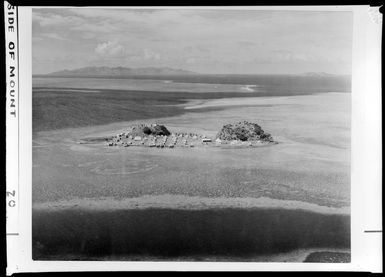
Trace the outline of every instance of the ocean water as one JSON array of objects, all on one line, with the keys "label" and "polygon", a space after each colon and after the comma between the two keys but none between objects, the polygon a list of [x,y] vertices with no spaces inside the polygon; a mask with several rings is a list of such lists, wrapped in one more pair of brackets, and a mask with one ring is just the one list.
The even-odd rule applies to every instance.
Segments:
[{"label": "ocean water", "polygon": [[195,75],[191,76],[147,76],[124,78],[73,78],[33,77],[33,87],[40,88],[44,87],[69,88],[100,89],[134,90],[149,91],[178,92],[195,92],[199,93],[212,92],[226,92],[253,93],[267,95],[280,95],[307,94],[317,92],[335,91],[346,92],[350,92],[350,78],[345,76],[333,77],[325,77],[278,75]]},{"label": "ocean water", "polygon": [[[317,248],[348,252],[350,247],[350,108],[351,94],[336,85],[319,89],[315,83],[307,89],[303,83],[285,86],[284,78],[273,82],[274,78],[256,85],[247,78],[240,84],[219,83],[217,79],[202,79],[187,83],[182,80],[146,80],[44,78],[34,79],[33,104],[34,129],[33,140],[33,259],[52,260],[147,260],[274,261],[264,255],[288,255],[278,261],[293,260],[292,251]],[[224,124],[242,121],[256,122],[279,143],[271,146],[251,149],[222,149],[214,148],[164,149],[108,147],[102,144],[86,145],[77,143],[81,138],[109,136],[122,132],[132,123],[164,123],[171,132],[191,132],[214,136]],[[123,205],[133,199],[147,205],[145,209]],[[246,208],[227,206],[241,198],[247,202]],[[255,206],[249,199],[265,199],[266,207]],[[199,204],[199,209],[188,209],[192,200]],[[249,92],[241,91],[241,86],[260,91]],[[218,208],[210,208],[210,202],[221,203]],[[337,213],[326,213],[322,210],[342,211]],[[160,200],[167,199],[167,210]],[[277,206],[272,209],[269,199]],[[178,91],[183,85],[187,91]],[[95,205],[100,208],[96,211],[91,208]]]},{"label": "ocean water", "polygon": [[[241,76],[204,75],[198,77],[194,75],[189,77],[173,76],[152,76],[153,79],[148,79],[96,78],[51,78],[33,77],[33,132],[45,131],[65,128],[91,126],[142,119],[176,116],[186,113],[184,106],[192,100],[216,100],[231,98],[238,101],[234,98],[253,97],[265,97],[315,94],[325,92],[341,92],[349,94],[350,86],[346,77],[325,77],[321,78],[298,76]],[[206,109],[223,109],[225,106],[215,105],[207,106]],[[201,112],[195,108],[194,111]]]}]

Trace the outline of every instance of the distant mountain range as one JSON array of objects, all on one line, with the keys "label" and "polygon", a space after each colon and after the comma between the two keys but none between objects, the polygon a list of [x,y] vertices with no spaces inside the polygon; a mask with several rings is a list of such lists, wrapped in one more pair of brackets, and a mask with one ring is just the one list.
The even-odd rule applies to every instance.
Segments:
[{"label": "distant mountain range", "polygon": [[304,76],[313,77],[334,77],[339,76],[341,75],[337,75],[323,72],[308,72],[303,74]]},{"label": "distant mountain range", "polygon": [[85,67],[77,69],[69,70],[64,70],[51,73],[47,74],[47,76],[119,76],[142,75],[188,75],[197,74],[197,73],[190,71],[165,67],[150,67],[138,68],[116,67],[110,67],[102,66],[100,67]]},{"label": "distant mountain range", "polygon": [[[64,77],[121,77],[138,76],[142,76],[146,78],[145,76],[199,76],[202,74],[196,72],[185,70],[166,67],[150,67],[136,68],[120,67],[94,66],[92,67],[86,67],[70,70],[64,70],[46,74],[38,74],[39,76]],[[322,72],[309,72],[301,74],[293,74],[296,76],[303,76],[317,78],[325,78],[344,77],[349,75],[338,75]],[[203,74],[206,75],[239,75],[237,74]],[[252,74],[245,74],[248,75],[254,75]]]}]

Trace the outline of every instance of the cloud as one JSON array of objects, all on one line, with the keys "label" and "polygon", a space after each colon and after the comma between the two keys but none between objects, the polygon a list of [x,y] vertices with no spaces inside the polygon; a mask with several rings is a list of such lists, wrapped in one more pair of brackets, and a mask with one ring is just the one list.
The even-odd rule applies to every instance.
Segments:
[{"label": "cloud", "polygon": [[186,61],[187,64],[195,64],[196,63],[196,59],[194,58],[188,58]]},{"label": "cloud", "polygon": [[238,41],[237,44],[242,47],[254,47],[258,44],[257,43],[249,41]]},{"label": "cloud", "polygon": [[[298,69],[309,66],[320,67],[329,64],[339,66],[337,61],[351,62],[351,38],[352,16],[344,12],[254,11],[250,10],[238,11],[186,9],[144,9],[72,8],[60,9],[46,8],[44,9],[33,9],[33,35],[35,56],[57,55],[69,52],[78,53],[77,58],[86,66],[90,61],[102,64],[126,64],[139,67],[145,66],[194,67],[198,71],[214,73],[218,71],[261,72],[260,64],[275,66],[280,65]],[[62,65],[55,63],[58,68]]]},{"label": "cloud", "polygon": [[56,33],[45,33],[41,35],[44,37],[58,40],[67,40],[67,39],[61,36]]},{"label": "cloud", "polygon": [[106,58],[114,58],[123,57],[125,54],[125,47],[116,42],[107,41],[107,42],[100,43],[96,46],[95,51],[95,53],[101,57]]},{"label": "cloud", "polygon": [[58,26],[79,25],[85,22],[84,21],[83,19],[77,16],[69,15],[69,16],[51,13],[46,13],[42,14],[38,12],[34,12],[33,15],[33,20],[43,27]]},{"label": "cloud", "polygon": [[265,53],[264,53],[258,57],[255,58],[254,61],[260,63],[274,63],[272,64],[278,63],[276,64],[283,63],[305,63],[320,62],[322,59],[322,57],[312,54],[300,52],[287,51],[283,50],[281,51],[272,51]]},{"label": "cloud", "polygon": [[289,51],[276,51],[274,52],[273,53],[273,59],[277,61],[290,62],[311,62],[316,61],[319,59],[313,55],[305,53],[296,53]]},{"label": "cloud", "polygon": [[122,30],[118,27],[120,26],[115,26],[109,23],[105,22],[97,22],[93,23],[87,23],[71,27],[71,30],[75,31],[79,31],[85,33],[92,33],[88,36],[96,36],[101,34],[112,33],[118,33]]},{"label": "cloud", "polygon": [[146,48],[144,49],[138,49],[130,48],[128,49],[124,46],[118,42],[114,41],[108,41],[97,44],[94,50],[96,55],[97,59],[109,60],[113,60],[118,59],[121,61],[132,62],[136,61],[138,62],[142,61],[153,62],[161,60],[161,55],[151,49]]},{"label": "cloud", "polygon": [[143,58],[147,60],[159,60],[160,58],[160,54],[156,53],[153,51],[149,49],[144,49],[144,54]]},{"label": "cloud", "polygon": [[183,48],[184,51],[191,53],[208,53],[212,52],[206,47],[199,45],[195,45],[193,46],[188,46]]}]

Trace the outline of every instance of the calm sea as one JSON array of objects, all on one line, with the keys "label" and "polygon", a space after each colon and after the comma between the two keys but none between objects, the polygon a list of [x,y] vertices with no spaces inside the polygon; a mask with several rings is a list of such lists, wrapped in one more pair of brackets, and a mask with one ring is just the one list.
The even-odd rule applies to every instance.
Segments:
[{"label": "calm sea", "polygon": [[187,111],[179,104],[184,104],[191,100],[232,98],[245,97],[265,97],[313,94],[327,92],[350,92],[350,78],[342,77],[282,76],[198,75],[191,76],[150,76],[130,78],[61,78],[33,77],[33,132],[73,127],[93,126],[125,121],[182,115]]},{"label": "calm sea", "polygon": [[195,92],[199,93],[212,92],[233,92],[262,94],[264,96],[306,94],[335,91],[342,92],[350,92],[351,88],[349,76],[307,76],[285,75],[190,75],[188,76],[132,76],[129,78],[124,78],[80,77],[33,77],[33,88],[71,88],[94,89],[132,90],[151,91],[178,92]]}]

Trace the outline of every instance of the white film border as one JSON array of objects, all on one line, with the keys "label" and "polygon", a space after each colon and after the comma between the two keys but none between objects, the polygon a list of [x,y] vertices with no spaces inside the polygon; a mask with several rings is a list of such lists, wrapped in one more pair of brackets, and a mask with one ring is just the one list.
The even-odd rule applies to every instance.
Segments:
[{"label": "white film border", "polygon": [[[249,263],[240,265],[236,263],[170,263],[166,262],[158,263],[154,268],[151,262],[77,262],[73,261],[57,262],[32,261],[30,250],[32,245],[26,245],[31,242],[30,224],[31,205],[31,187],[25,188],[33,182],[28,181],[30,170],[26,173],[25,168],[26,160],[24,150],[29,147],[29,134],[27,144],[25,135],[31,131],[22,128],[30,121],[31,106],[27,112],[23,103],[20,110],[23,114],[21,118],[19,113],[19,95],[31,98],[31,92],[23,77],[31,69],[25,65],[25,60],[21,58],[19,68],[19,24],[21,29],[32,22],[18,21],[18,10],[21,16],[26,9],[30,11],[34,8],[26,7],[15,7],[5,2],[4,8],[6,43],[6,80],[7,84],[6,97],[6,173],[7,244],[8,264],[8,275],[14,272],[55,271],[64,271],[68,270],[77,271],[103,270],[114,271],[137,270],[345,270],[382,271],[382,266],[378,264],[381,260],[380,256],[373,257],[374,253],[380,255],[380,247],[378,237],[381,233],[365,232],[379,230],[381,226],[379,219],[380,211],[376,211],[379,202],[378,198],[374,198],[381,188],[381,180],[372,180],[370,193],[363,188],[356,189],[363,184],[357,181],[367,182],[360,174],[359,169],[356,175],[352,174],[352,178],[356,178],[355,182],[352,181],[352,242],[352,264],[295,264]],[[372,86],[381,80],[375,80],[376,75],[371,74],[371,66],[375,66],[375,60],[370,60],[371,64],[365,57],[362,64],[355,62],[356,69],[353,75],[355,82],[353,89],[353,108],[366,109],[366,117],[360,117],[352,131],[370,130],[375,132],[379,122],[374,122],[368,127],[367,120],[376,118],[379,106],[373,111],[373,106],[381,95],[377,94],[378,86]],[[363,44],[369,45],[372,38],[379,34],[378,28],[363,26],[369,18],[364,18],[367,7],[356,7],[351,9],[357,14],[355,18],[363,21],[355,22],[355,26],[361,25],[361,34],[367,32],[365,37],[355,35],[356,39],[361,41],[362,48],[355,52],[380,53],[380,47],[372,49],[366,48]],[[361,147],[360,153],[365,150],[374,150],[380,134],[371,132],[366,134],[364,142],[371,142],[369,148],[365,148],[361,145],[363,140],[354,140],[353,145]],[[370,168],[371,157],[369,153],[365,161],[352,162],[354,166],[360,167],[366,164]],[[20,55],[30,55],[32,45],[30,40],[28,45],[24,45],[20,51]],[[304,10],[317,9],[317,7],[305,7]],[[264,9],[279,9],[279,7],[264,7]],[[20,76],[21,86],[19,86],[19,69],[22,69]],[[369,83],[362,71],[371,79]],[[370,219],[367,215],[369,212],[374,215]],[[370,140],[373,133],[377,138]],[[378,174],[377,166],[372,169]],[[375,43],[381,41],[377,37]],[[372,90],[377,93],[369,94]],[[380,71],[376,67],[375,72]],[[21,98],[22,103],[25,98]]]},{"label": "white film border", "polygon": [[18,44],[18,31],[17,8],[5,2],[4,10],[5,16],[6,50],[6,82],[7,86],[6,99],[6,107],[7,112],[6,117],[6,157],[7,161],[6,168],[7,172],[6,179],[6,193],[7,229],[6,227],[7,236],[18,236],[18,230],[19,192],[19,104],[19,69],[18,65],[19,61]]}]

